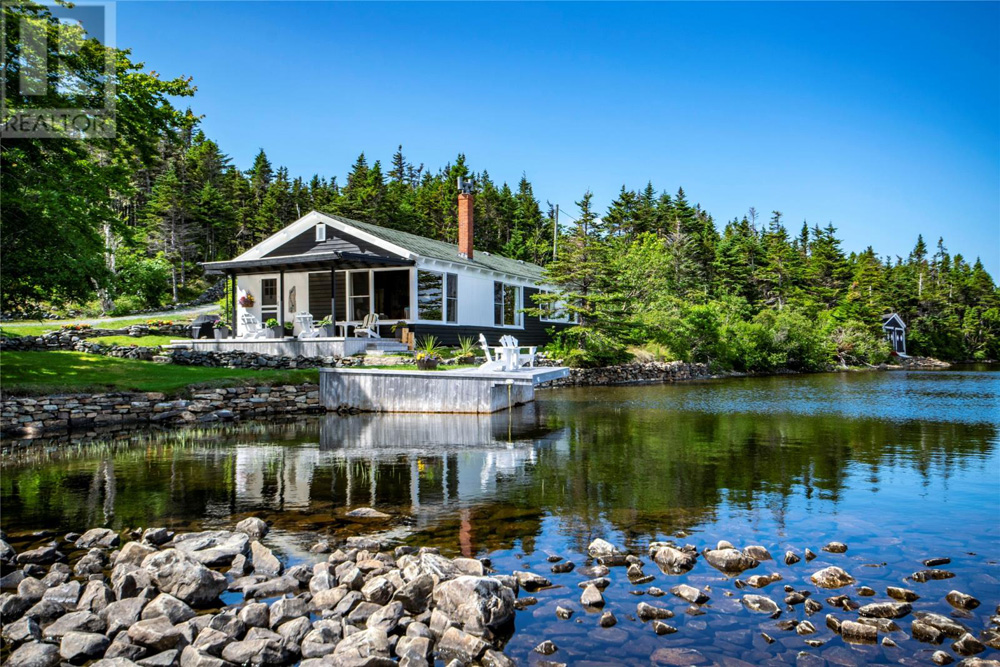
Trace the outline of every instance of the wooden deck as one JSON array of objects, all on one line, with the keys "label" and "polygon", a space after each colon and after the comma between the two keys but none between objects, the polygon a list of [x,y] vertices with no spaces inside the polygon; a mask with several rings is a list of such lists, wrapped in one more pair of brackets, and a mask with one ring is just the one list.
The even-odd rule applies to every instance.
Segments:
[{"label": "wooden deck", "polygon": [[346,337],[298,339],[286,337],[282,339],[254,339],[232,338],[219,340],[209,339],[180,339],[171,341],[171,346],[191,349],[197,351],[229,352],[237,351],[278,356],[305,356],[309,357],[324,356],[344,357],[373,352],[404,352],[409,349],[399,341],[393,338],[370,339],[366,338]]},{"label": "wooden deck", "polygon": [[402,371],[383,369],[320,369],[320,403],[329,410],[352,409],[367,412],[450,413],[492,413],[533,401],[535,388],[538,384],[567,376],[568,369],[560,367],[528,368],[510,372],[493,372],[470,369],[447,371]]}]

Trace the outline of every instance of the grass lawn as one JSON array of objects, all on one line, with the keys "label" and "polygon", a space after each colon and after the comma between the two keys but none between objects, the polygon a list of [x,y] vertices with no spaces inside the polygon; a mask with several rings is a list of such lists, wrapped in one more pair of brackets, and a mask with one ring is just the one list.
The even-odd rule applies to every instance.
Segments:
[{"label": "grass lawn", "polygon": [[[28,335],[37,336],[48,331],[58,330],[68,320],[20,320],[4,322],[0,327],[5,333],[21,336]],[[164,320],[176,323],[186,323],[193,319],[193,315],[165,316],[155,317],[148,315],[122,319],[112,318],[79,318],[85,320],[89,319],[97,322],[91,325],[94,328],[122,329],[135,324],[145,324],[151,320]]]},{"label": "grass lawn", "polygon": [[154,346],[167,345],[172,340],[182,338],[182,336],[160,336],[154,335],[138,337],[134,337],[126,335],[118,336],[105,336],[85,339],[89,342],[95,342],[104,345],[116,345],[127,346],[132,345],[150,347]]},{"label": "grass lawn", "polygon": [[30,395],[64,393],[92,393],[133,390],[162,392],[171,396],[183,395],[192,388],[252,385],[317,383],[318,371],[314,369],[279,370],[275,369],[238,369],[172,365],[71,352],[53,351],[49,352],[0,352],[0,387],[5,395]]}]

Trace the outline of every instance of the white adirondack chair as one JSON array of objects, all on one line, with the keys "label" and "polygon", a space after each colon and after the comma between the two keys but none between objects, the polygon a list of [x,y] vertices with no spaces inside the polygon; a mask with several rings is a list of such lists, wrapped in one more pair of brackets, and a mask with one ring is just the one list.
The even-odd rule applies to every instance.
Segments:
[{"label": "white adirondack chair", "polygon": [[503,362],[498,358],[500,357],[494,358],[491,354],[491,350],[484,335],[480,333],[479,337],[479,341],[484,351],[487,362],[480,365],[479,369],[486,371],[500,371],[504,370]]},{"label": "white adirondack chair", "polygon": [[[511,359],[514,363],[514,369],[526,366],[534,368],[537,346],[520,346],[518,340],[510,335],[506,335],[500,338],[501,345],[508,353]],[[527,353],[520,352],[527,349]]]},{"label": "white adirondack chair", "polygon": [[260,323],[252,313],[243,313],[240,317],[242,332],[241,338],[258,339],[262,339],[267,337],[267,332],[260,327]]},{"label": "white adirondack chair", "polygon": [[320,328],[314,327],[313,322],[313,317],[310,313],[302,311],[296,316],[296,320],[299,325],[301,330],[297,337],[301,340],[321,337],[324,331]]},{"label": "white adirondack chair", "polygon": [[378,333],[379,317],[376,313],[370,313],[365,316],[360,325],[354,331],[354,335],[357,337],[380,338],[380,334]]}]

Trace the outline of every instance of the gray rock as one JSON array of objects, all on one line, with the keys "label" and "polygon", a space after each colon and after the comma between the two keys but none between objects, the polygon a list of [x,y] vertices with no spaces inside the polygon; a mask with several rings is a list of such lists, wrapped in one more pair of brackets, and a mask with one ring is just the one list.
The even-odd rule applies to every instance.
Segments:
[{"label": "gray rock", "polygon": [[122,630],[130,627],[140,619],[141,613],[147,602],[144,598],[135,597],[111,603],[98,614],[106,622],[108,635],[114,635]]},{"label": "gray rock", "polygon": [[299,590],[300,582],[293,577],[286,574],[286,575],[255,584],[247,587],[243,590],[244,596],[249,599],[274,597]]},{"label": "gray rock", "polygon": [[47,545],[41,547],[23,552],[17,555],[17,562],[23,564],[50,564],[64,557],[56,548],[54,545]]},{"label": "gray rock", "polygon": [[117,657],[107,658],[92,663],[91,667],[137,667],[137,663],[126,657],[122,656],[115,656]]},{"label": "gray rock", "polygon": [[974,655],[985,651],[985,646],[970,633],[964,633],[959,639],[952,643],[952,649],[957,653],[964,656]]},{"label": "gray rock", "polygon": [[234,639],[225,633],[210,627],[207,627],[200,630],[192,644],[193,647],[202,652],[213,656],[220,657],[223,649]]},{"label": "gray rock", "polygon": [[[389,603],[378,610],[371,614],[367,620],[366,627],[369,629],[380,629],[390,635],[397,627],[404,613],[404,609],[401,602],[395,601]],[[512,594],[507,588],[502,589],[507,592],[513,600]]]},{"label": "gray rock", "polygon": [[670,592],[674,595],[694,604],[704,604],[710,599],[708,595],[696,588],[686,584],[680,584],[671,588]]},{"label": "gray rock", "polygon": [[141,614],[142,619],[148,619],[160,616],[165,616],[172,624],[176,625],[195,617],[195,611],[188,605],[172,595],[162,593],[146,605]]},{"label": "gray rock", "polygon": [[67,613],[43,629],[43,638],[49,640],[61,639],[64,635],[70,632],[81,632],[100,633],[105,631],[107,625],[100,617],[90,612],[80,611]]},{"label": "gray rock", "polygon": [[342,636],[339,624],[321,621],[303,638],[301,645],[301,653],[303,658],[319,658],[333,653]]},{"label": "gray rock", "polygon": [[383,520],[391,518],[389,515],[369,507],[364,507],[362,508],[357,508],[346,513],[346,517],[358,519]]},{"label": "gray rock", "polygon": [[569,620],[573,614],[573,610],[562,606],[557,606],[555,610],[556,617],[562,620]]},{"label": "gray rock", "polygon": [[654,606],[644,602],[640,602],[637,606],[636,613],[639,619],[645,621],[655,619],[666,619],[674,617],[673,611],[665,608]]},{"label": "gray rock", "polygon": [[539,644],[533,649],[535,652],[546,656],[554,654],[558,649],[555,643],[549,640],[546,640]]},{"label": "gray rock", "polygon": [[773,560],[772,556],[765,547],[757,545],[746,546],[742,551],[745,555],[758,561]]},{"label": "gray rock", "polygon": [[604,611],[598,621],[599,626],[605,628],[612,627],[617,624],[617,619],[614,614],[610,611]]},{"label": "gray rock", "polygon": [[154,546],[159,546],[169,541],[171,537],[170,531],[163,527],[147,528],[142,535],[142,541]]},{"label": "gray rock", "polygon": [[939,644],[944,640],[945,634],[937,628],[920,620],[916,620],[911,625],[911,634],[914,639],[921,642],[933,644]]},{"label": "gray rock", "polygon": [[260,540],[268,534],[269,528],[265,521],[256,517],[250,517],[237,523],[234,529],[238,532],[244,533],[254,540]]},{"label": "gray rock", "polygon": [[938,629],[947,636],[951,638],[956,639],[970,632],[969,629],[957,621],[948,617],[938,614],[926,612],[916,612],[915,615],[920,622]]},{"label": "gray rock", "polygon": [[269,625],[272,629],[290,620],[308,615],[308,607],[306,601],[300,598],[284,598],[273,603],[270,608]]},{"label": "gray rock", "polygon": [[706,550],[704,554],[706,561],[713,567],[725,573],[729,574],[738,573],[746,570],[755,568],[759,565],[759,561],[734,548],[723,548],[725,549]]},{"label": "gray rock", "polygon": [[139,542],[132,541],[125,544],[119,552],[114,562],[114,565],[129,564],[139,568],[147,556],[156,552],[155,548]]},{"label": "gray rock", "polygon": [[76,541],[75,546],[81,549],[87,549],[100,546],[101,547],[112,548],[120,545],[120,537],[112,530],[104,528],[94,528],[87,531]]},{"label": "gray rock", "polygon": [[780,614],[780,608],[770,597],[759,595],[744,595],[741,599],[742,605],[752,612],[766,614],[775,617]]},{"label": "gray rock", "polygon": [[42,637],[40,627],[34,619],[24,617],[12,623],[5,624],[0,632],[5,643],[11,646],[16,646],[26,642],[40,640]]},{"label": "gray rock", "polygon": [[953,589],[946,595],[946,599],[954,608],[970,611],[980,606],[980,601],[972,596]]},{"label": "gray rock", "polygon": [[873,644],[877,642],[877,628],[864,624],[852,621],[843,621],[840,626],[840,634],[845,641],[849,643],[869,644]]},{"label": "gray rock", "polygon": [[909,614],[912,610],[912,606],[908,603],[902,602],[884,602],[880,603],[874,603],[862,606],[857,612],[862,616],[873,618],[878,618],[895,619],[902,618]]},{"label": "gray rock", "polygon": [[271,577],[279,575],[283,572],[283,566],[279,559],[275,556],[271,550],[263,545],[259,541],[255,540],[250,543],[251,560],[253,567],[255,573]]},{"label": "gray rock", "polygon": [[697,562],[697,553],[678,549],[670,545],[659,543],[654,543],[650,548],[650,552],[654,561],[665,574],[682,574],[691,570]]},{"label": "gray rock", "polygon": [[550,580],[536,573],[523,570],[519,570],[511,573],[517,580],[520,587],[529,592],[533,592],[552,585]]},{"label": "gray rock", "polygon": [[40,625],[44,626],[54,621],[64,614],[66,610],[63,606],[50,600],[41,600],[24,612],[24,616],[36,620]]},{"label": "gray rock", "polygon": [[[320,591],[314,594],[310,603],[310,608],[315,611],[319,611],[336,607],[344,598],[349,591],[344,587],[337,587],[326,590]],[[418,611],[415,610],[410,613],[419,613],[423,608]],[[426,608],[426,600],[423,607]]]},{"label": "gray rock", "polygon": [[855,579],[841,568],[835,566],[831,566],[814,572],[810,578],[813,583],[822,588],[833,589],[853,584],[855,583]]},{"label": "gray rock", "polygon": [[185,646],[181,652],[180,667],[234,667],[232,663],[200,651],[192,646]]},{"label": "gray rock", "polygon": [[395,592],[395,588],[391,582],[384,576],[377,576],[368,581],[361,589],[361,593],[367,601],[377,604],[383,605],[390,601]]},{"label": "gray rock", "polygon": [[956,575],[949,571],[941,569],[928,569],[913,573],[911,577],[915,582],[924,583],[933,580],[942,580],[952,578]]},{"label": "gray rock", "polygon": [[126,633],[120,633],[109,646],[104,655],[105,659],[125,658],[129,661],[138,661],[150,653],[147,649],[131,642]]},{"label": "gray rock", "polygon": [[370,658],[390,658],[390,647],[388,638],[385,632],[377,629],[370,629],[356,633],[344,638],[337,646],[332,655],[334,664],[339,664],[338,660],[349,664],[358,663]]},{"label": "gray rock", "polygon": [[98,614],[109,605],[116,601],[113,592],[103,581],[88,581],[79,599],[76,609],[80,611],[90,611]]},{"label": "gray rock", "polygon": [[191,605],[203,605],[214,601],[228,587],[225,576],[206,567],[177,549],[168,549],[150,555],[143,562],[143,566],[161,591],[169,594]]},{"label": "gray rock", "polygon": [[586,587],[581,595],[581,604],[585,607],[598,608],[604,606],[605,601],[601,592],[595,585],[590,585]]},{"label": "gray rock", "polygon": [[242,607],[238,613],[238,619],[243,622],[246,627],[268,627],[270,614],[268,605],[264,603],[251,602]]},{"label": "gray rock", "polygon": [[449,627],[443,634],[437,646],[438,655],[446,660],[455,659],[463,663],[469,663],[479,659],[488,647],[487,643],[478,637],[467,633],[455,627]]},{"label": "gray rock", "polygon": [[31,601],[19,595],[10,593],[4,593],[0,595],[0,618],[4,623],[11,622],[19,618],[32,607]]},{"label": "gray rock", "polygon": [[600,538],[592,540],[588,548],[588,555],[594,558],[609,557],[613,557],[621,553],[619,549],[609,542]]},{"label": "gray rock", "polygon": [[407,636],[401,638],[397,643],[395,650],[395,654],[401,659],[405,659],[411,662],[426,662],[431,658],[433,646],[431,640],[425,637],[411,637]]},{"label": "gray rock", "polygon": [[237,554],[248,555],[250,546],[250,539],[245,533],[225,531],[204,531],[175,536],[172,543],[174,548],[184,553],[194,560],[206,566],[212,567],[230,564]]},{"label": "gray rock", "polygon": [[102,657],[110,644],[110,640],[103,634],[80,632],[68,632],[61,639],[59,653],[65,660],[76,663]]},{"label": "gray rock", "polygon": [[298,646],[311,629],[311,623],[308,617],[299,617],[284,623],[277,627],[277,632],[285,641],[286,646]]},{"label": "gray rock", "polygon": [[888,596],[900,601],[909,602],[916,601],[920,596],[913,591],[905,588],[888,586],[886,590]]},{"label": "gray rock", "polygon": [[54,645],[35,641],[23,644],[11,654],[5,664],[11,667],[56,667],[60,662],[60,656],[58,648]]},{"label": "gray rock", "polygon": [[446,614],[468,633],[482,636],[488,628],[495,628],[506,623],[514,617],[514,596],[511,590],[492,577],[477,577],[465,575],[439,584],[432,594],[436,608]]},{"label": "gray rock", "polygon": [[784,558],[784,563],[787,565],[792,565],[801,561],[801,557],[791,551],[786,551]]},{"label": "gray rock", "polygon": [[677,632],[677,628],[659,620],[655,620],[652,625],[654,632],[658,635],[665,635],[672,634]]},{"label": "gray rock", "polygon": [[26,577],[17,585],[17,594],[24,599],[33,603],[41,600],[49,587],[39,579],[32,577]]},{"label": "gray rock", "polygon": [[130,640],[139,645],[146,647],[155,652],[160,652],[180,646],[185,640],[180,628],[175,626],[164,616],[138,621],[128,629],[127,634]]},{"label": "gray rock", "polygon": [[179,663],[180,655],[180,650],[172,649],[167,651],[161,652],[139,660],[138,663],[141,667],[171,667]]},{"label": "gray rock", "polygon": [[848,550],[848,546],[843,543],[834,541],[829,543],[822,547],[822,551],[839,554],[844,553]]},{"label": "gray rock", "polygon": [[947,665],[954,662],[954,658],[949,654],[943,651],[939,650],[933,653],[931,657],[932,662],[937,665]]},{"label": "gray rock", "polygon": [[236,614],[230,613],[221,613],[212,617],[208,627],[218,630],[236,639],[243,637],[246,631],[246,627]]}]

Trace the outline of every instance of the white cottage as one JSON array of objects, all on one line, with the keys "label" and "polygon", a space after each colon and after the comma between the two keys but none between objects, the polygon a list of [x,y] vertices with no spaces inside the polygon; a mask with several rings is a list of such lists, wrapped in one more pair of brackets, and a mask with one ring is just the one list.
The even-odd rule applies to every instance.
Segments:
[{"label": "white cottage", "polygon": [[537,306],[530,297],[539,291],[553,289],[544,283],[541,266],[473,249],[473,196],[468,185],[460,183],[459,207],[459,241],[457,245],[330,214],[313,211],[232,260],[205,263],[206,274],[224,274],[230,282],[232,320],[237,340],[248,332],[241,329],[241,316],[249,312],[260,324],[270,319],[294,324],[293,336],[301,332],[296,315],[309,312],[316,323],[329,316],[336,324],[337,338],[350,340],[367,315],[378,314],[378,332],[383,340],[394,338],[392,326],[401,323],[418,336],[432,334],[445,344],[456,344],[460,335],[477,337],[482,332],[493,345],[502,335],[511,334],[523,345],[542,345],[549,339],[548,329],[567,325],[565,318],[528,316],[521,309]]}]

